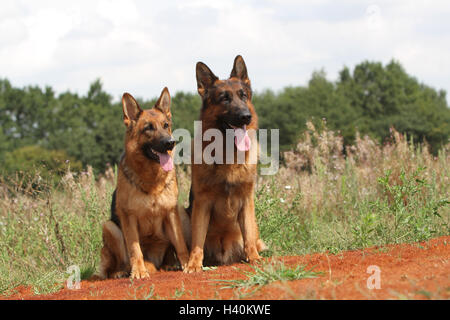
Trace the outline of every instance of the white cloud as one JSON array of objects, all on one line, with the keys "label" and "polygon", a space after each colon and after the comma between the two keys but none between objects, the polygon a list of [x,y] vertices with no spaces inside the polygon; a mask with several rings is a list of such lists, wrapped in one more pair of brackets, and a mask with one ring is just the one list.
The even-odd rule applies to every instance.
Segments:
[{"label": "white cloud", "polygon": [[0,43],[5,47],[17,44],[23,41],[27,36],[27,29],[23,22],[18,20],[10,19],[4,19],[0,21]]},{"label": "white cloud", "polygon": [[200,0],[165,2],[140,0],[58,1],[50,0],[32,1],[2,0],[0,16],[0,77],[6,77],[19,87],[30,84],[51,85],[59,92],[69,89],[85,93],[91,81],[98,77],[102,78],[106,90],[118,97],[124,90],[146,98],[155,97],[166,84],[172,92],[183,90],[195,92],[195,63],[202,60],[220,77],[228,77],[235,55],[242,54],[246,60],[252,82],[256,89],[270,88],[279,89],[285,86],[306,84],[314,70],[323,68],[333,80],[344,64],[350,67],[366,59],[387,62],[393,58],[399,60],[408,72],[429,85],[450,91],[450,80],[447,75],[450,68],[450,21],[450,5],[443,1],[429,3],[425,1],[381,1],[363,2],[354,0],[337,3],[333,1],[212,1]]}]

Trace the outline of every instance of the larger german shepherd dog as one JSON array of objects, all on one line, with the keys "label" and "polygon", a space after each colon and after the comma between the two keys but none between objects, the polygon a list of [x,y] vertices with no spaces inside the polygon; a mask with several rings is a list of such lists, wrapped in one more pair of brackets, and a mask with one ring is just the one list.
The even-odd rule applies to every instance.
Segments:
[{"label": "larger german shepherd dog", "polygon": [[[234,131],[235,137],[234,154],[238,150],[245,153],[245,163],[221,164],[207,164],[203,162],[199,164],[192,163],[192,181],[190,195],[190,205],[186,211],[191,215],[192,235],[191,251],[189,261],[185,272],[197,272],[202,270],[203,263],[208,264],[227,264],[244,260],[251,262],[260,259],[259,252],[264,249],[264,244],[260,239],[255,215],[254,202],[254,190],[257,174],[256,164],[249,163],[251,145],[256,148],[256,138],[252,141],[247,133],[249,129],[257,130],[257,116],[251,100],[252,96],[251,86],[244,60],[241,56],[236,56],[229,80],[219,80],[204,63],[198,62],[196,66],[196,73],[198,92],[202,99],[202,106],[200,116],[202,123],[202,134],[207,130],[212,128],[220,130],[225,138],[227,128]],[[202,152],[208,144],[203,142]],[[225,143],[223,155],[226,156]]]},{"label": "larger german shepherd dog", "polygon": [[118,173],[117,187],[113,195],[111,210],[111,219],[103,224],[103,246],[101,253],[100,278],[114,278],[128,276],[139,279],[147,277],[161,266],[165,260],[170,261],[170,255],[174,256],[173,248],[183,269],[186,265],[189,257],[185,239],[190,239],[190,228],[189,219],[184,210],[177,211],[177,202],[178,192],[175,171],[173,167],[172,150],[176,142],[172,136],[171,127],[170,95],[166,87],[153,108],[148,110],[142,110],[134,98],[126,92],[122,97],[124,122],[126,127],[125,144],[125,151],[120,162]]}]

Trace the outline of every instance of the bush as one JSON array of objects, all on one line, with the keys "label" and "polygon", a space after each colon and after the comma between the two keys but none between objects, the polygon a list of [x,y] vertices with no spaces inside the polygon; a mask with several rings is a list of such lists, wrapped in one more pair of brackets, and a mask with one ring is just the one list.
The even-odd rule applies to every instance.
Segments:
[{"label": "bush", "polygon": [[69,169],[76,172],[82,170],[82,163],[68,156],[66,152],[61,150],[48,150],[39,146],[33,145],[19,148],[5,154],[4,161],[3,174],[11,178],[19,179],[23,183],[28,184],[32,178],[36,177],[50,183],[56,183],[67,171]]}]

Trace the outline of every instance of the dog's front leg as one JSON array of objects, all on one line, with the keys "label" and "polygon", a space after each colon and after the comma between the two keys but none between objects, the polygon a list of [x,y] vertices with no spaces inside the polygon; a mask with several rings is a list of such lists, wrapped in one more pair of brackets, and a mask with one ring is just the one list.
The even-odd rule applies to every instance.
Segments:
[{"label": "dog's front leg", "polygon": [[139,279],[149,277],[149,272],[145,266],[143,256],[140,245],[138,231],[137,220],[132,214],[127,218],[120,222],[122,223],[123,229],[126,243],[130,258],[131,269],[131,273],[130,277],[133,279]]},{"label": "dog's front leg", "polygon": [[247,197],[243,207],[239,215],[239,223],[240,227],[243,237],[244,245],[244,249],[246,257],[250,263],[257,261],[261,258],[258,252],[257,247],[257,242],[259,238],[259,234],[257,225],[256,220],[254,204],[254,196],[252,191],[251,194]]},{"label": "dog's front leg", "polygon": [[183,230],[181,221],[177,211],[176,206],[168,215],[165,221],[167,233],[170,240],[172,244],[175,248],[177,255],[179,261],[183,270],[186,268],[189,258],[189,254],[187,248],[185,239],[183,234]]},{"label": "dog's front leg", "polygon": [[189,261],[187,267],[184,271],[188,273],[197,272],[202,271],[202,266],[204,254],[204,245],[209,224],[210,217],[211,211],[211,206],[210,202],[206,199],[198,199],[194,199],[192,211],[192,219],[191,223],[192,227],[192,249],[190,255]]}]

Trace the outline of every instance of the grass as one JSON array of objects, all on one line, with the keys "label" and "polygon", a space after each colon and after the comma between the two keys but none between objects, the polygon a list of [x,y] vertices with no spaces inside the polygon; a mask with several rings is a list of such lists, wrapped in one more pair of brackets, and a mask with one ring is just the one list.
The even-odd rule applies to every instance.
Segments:
[{"label": "grass", "polygon": [[243,270],[239,271],[246,277],[243,279],[239,279],[225,280],[221,279],[217,280],[212,280],[218,283],[222,283],[224,285],[219,289],[234,289],[234,294],[240,299],[249,297],[268,284],[279,281],[283,283],[296,280],[316,278],[324,274],[321,272],[314,272],[313,268],[310,270],[306,270],[304,265],[299,265],[294,268],[290,268],[280,261],[273,261],[271,262],[262,264],[261,266],[253,265],[249,265],[252,270],[248,271]]},{"label": "grass", "polygon": [[254,266],[250,265],[253,271],[241,271],[246,277],[245,279],[225,280],[215,280],[224,284],[223,289],[248,289],[254,287],[261,287],[276,281],[281,281],[281,282],[305,279],[315,278],[322,274],[321,272],[315,272],[311,270],[305,270],[305,266],[299,265],[295,268],[288,268],[281,262],[273,262],[262,265],[262,267]]},{"label": "grass", "polygon": [[[332,254],[345,250],[395,243],[415,242],[450,234],[450,208],[449,204],[450,174],[450,145],[443,147],[436,156],[429,153],[425,145],[414,146],[404,137],[393,130],[391,141],[381,145],[366,137],[357,139],[354,145],[346,147],[344,156],[342,139],[332,131],[319,132],[309,123],[308,130],[294,150],[283,155],[284,162],[276,176],[258,177],[255,207],[261,237],[269,247],[264,256],[298,255],[326,251]],[[78,175],[68,172],[58,185],[46,185],[38,176],[33,181],[33,189],[20,183],[0,182],[0,294],[10,294],[18,285],[31,285],[36,293],[50,293],[63,286],[68,277],[67,268],[72,265],[79,265],[82,280],[98,271],[101,245],[101,224],[109,218],[111,196],[115,186],[115,172],[111,169],[96,178],[90,169]],[[186,204],[190,185],[188,172],[177,167],[180,201]],[[269,272],[264,269],[254,271],[256,275],[254,281],[265,281],[261,272]],[[287,276],[291,271],[285,270]]]},{"label": "grass", "polygon": [[0,201],[0,293],[5,292],[19,285],[33,285],[35,293],[48,293],[56,290],[55,283],[64,284],[68,277],[67,268],[72,265],[80,266],[81,279],[86,279],[93,274],[98,266],[101,243],[101,223],[108,218],[113,184],[94,180],[92,172],[87,172],[76,180],[62,181],[58,186],[49,188],[39,194],[13,193],[13,197],[7,196]]}]

